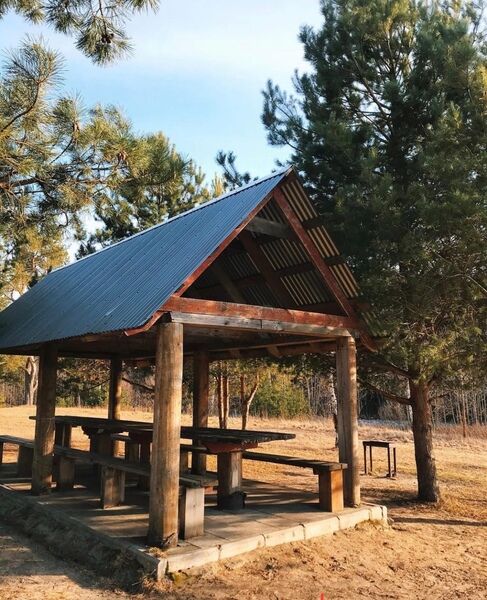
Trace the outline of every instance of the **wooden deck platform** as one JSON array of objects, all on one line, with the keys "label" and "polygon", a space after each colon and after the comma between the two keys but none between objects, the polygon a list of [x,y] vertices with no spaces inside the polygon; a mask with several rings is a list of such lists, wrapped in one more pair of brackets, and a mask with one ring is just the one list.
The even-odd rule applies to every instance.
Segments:
[{"label": "wooden deck platform", "polygon": [[387,517],[386,508],[375,505],[364,505],[356,509],[349,508],[337,513],[326,513],[319,510],[316,494],[245,479],[245,486],[248,496],[245,510],[235,512],[216,509],[216,494],[206,495],[205,520],[205,535],[188,541],[180,540],[177,547],[162,553],[145,545],[148,521],[148,492],[141,491],[134,487],[128,487],[124,505],[103,510],[99,506],[99,494],[80,484],[70,491],[52,493],[49,497],[36,498],[29,495],[30,481],[14,476],[12,470],[5,466],[0,471],[0,506],[9,497],[11,503],[26,503],[56,515],[56,519],[65,518],[70,522],[89,530],[94,538],[112,540],[123,552],[134,554],[134,558],[153,576],[159,578],[169,573],[201,566],[258,549],[291,542],[303,541],[353,527],[361,522],[370,520],[386,522]]}]

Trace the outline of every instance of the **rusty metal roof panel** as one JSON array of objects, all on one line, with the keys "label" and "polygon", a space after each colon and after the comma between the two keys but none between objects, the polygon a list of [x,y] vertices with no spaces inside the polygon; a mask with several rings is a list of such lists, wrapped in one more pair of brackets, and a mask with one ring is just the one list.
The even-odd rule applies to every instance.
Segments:
[{"label": "rusty metal roof panel", "polygon": [[0,349],[8,349],[92,334],[126,330],[144,325],[154,313],[248,216],[284,178],[291,169],[285,169],[184,213],[71,264],[53,271],[26,293],[0,313]]}]

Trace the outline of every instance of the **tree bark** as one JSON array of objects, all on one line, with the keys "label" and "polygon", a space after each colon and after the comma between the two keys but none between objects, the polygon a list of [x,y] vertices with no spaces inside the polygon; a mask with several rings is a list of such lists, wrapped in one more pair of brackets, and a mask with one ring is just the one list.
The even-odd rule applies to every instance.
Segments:
[{"label": "tree bark", "polygon": [[418,383],[410,380],[410,387],[412,411],[412,425],[415,449],[415,455],[418,484],[418,500],[426,502],[438,502],[440,498],[440,494],[437,479],[436,464],[433,449],[433,424],[431,404],[429,398],[429,388],[427,384],[423,382]]},{"label": "tree bark", "polygon": [[246,430],[247,428],[250,409],[251,404],[255,397],[259,384],[259,377],[257,376],[255,383],[249,395],[247,397],[245,386],[245,376],[241,374],[240,379],[240,394],[241,406],[242,426],[242,430]]},{"label": "tree bark", "polygon": [[223,376],[221,370],[217,373],[217,396],[218,406],[219,426],[221,430],[223,427],[223,422],[224,418],[223,413]]},{"label": "tree bark", "polygon": [[24,383],[24,404],[31,406],[35,404],[38,385],[38,358],[33,356],[28,356],[26,361]]},{"label": "tree bark", "polygon": [[222,377],[222,407],[223,411],[222,420],[222,429],[228,429],[229,405],[229,376],[225,373]]}]

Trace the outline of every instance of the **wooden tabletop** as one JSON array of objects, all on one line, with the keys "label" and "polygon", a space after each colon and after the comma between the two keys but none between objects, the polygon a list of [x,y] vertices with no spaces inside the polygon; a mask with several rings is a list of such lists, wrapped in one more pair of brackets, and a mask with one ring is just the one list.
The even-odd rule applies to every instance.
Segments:
[{"label": "wooden tabletop", "polygon": [[[295,434],[279,432],[210,428],[196,428],[189,426],[181,426],[181,435],[182,439],[199,439],[206,442],[218,442],[239,443],[246,445],[282,440],[295,439]],[[55,423],[65,423],[75,427],[79,426],[88,429],[97,429],[112,433],[121,432],[134,432],[147,435],[147,437],[151,437],[153,426],[151,422],[123,420],[117,420],[105,418],[68,415],[60,415],[55,417]]]}]

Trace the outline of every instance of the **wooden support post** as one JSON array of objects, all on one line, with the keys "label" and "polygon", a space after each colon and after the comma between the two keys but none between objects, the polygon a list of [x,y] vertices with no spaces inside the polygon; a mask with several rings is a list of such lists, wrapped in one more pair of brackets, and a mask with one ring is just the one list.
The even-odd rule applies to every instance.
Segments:
[{"label": "wooden support post", "polygon": [[183,362],[183,325],[176,323],[157,323],[154,416],[150,487],[148,545],[169,548],[177,545],[178,535],[179,470],[180,456],[180,440]]},{"label": "wooden support post", "polygon": [[204,535],[204,514],[205,492],[204,488],[189,488],[183,487],[180,497],[179,513],[180,513],[180,533],[182,540]]},{"label": "wooden support post", "polygon": [[[207,352],[195,352],[194,356],[193,371],[193,428],[208,427],[208,405],[209,383],[209,357]],[[202,453],[192,453],[192,472],[195,474],[205,474],[207,461],[206,454]],[[200,441],[197,439],[193,440],[194,445],[200,445]]]},{"label": "wooden support post", "polygon": [[32,468],[32,486],[31,490],[34,495],[41,495],[49,493],[51,488],[53,471],[53,458],[55,427],[54,419],[55,413],[57,369],[57,348],[51,344],[47,344],[41,349],[39,365],[39,378],[37,398],[34,450],[34,458]]},{"label": "wooden support post", "polygon": [[[108,407],[108,419],[120,420],[121,416],[121,406],[122,384],[122,377],[123,363],[121,357],[113,357],[110,362],[109,400]],[[112,441],[112,446],[111,451],[112,455],[118,455],[120,450],[120,442],[116,441]]]},{"label": "wooden support post", "polygon": [[343,481],[343,470],[335,470],[333,471],[318,472],[319,496],[319,509],[327,512],[339,512],[343,510],[344,504]]},{"label": "wooden support post", "polygon": [[356,350],[354,338],[348,337],[337,338],[336,360],[337,382],[337,417],[338,431],[339,461],[348,465],[344,475],[344,501],[346,506],[360,506],[360,488],[358,426],[357,400],[356,363]]},{"label": "wooden support post", "polygon": [[235,451],[233,452],[225,452],[217,454],[218,491],[217,489],[217,505],[219,509],[226,510],[239,510],[244,508],[245,502],[245,494],[242,490],[242,451]]}]

